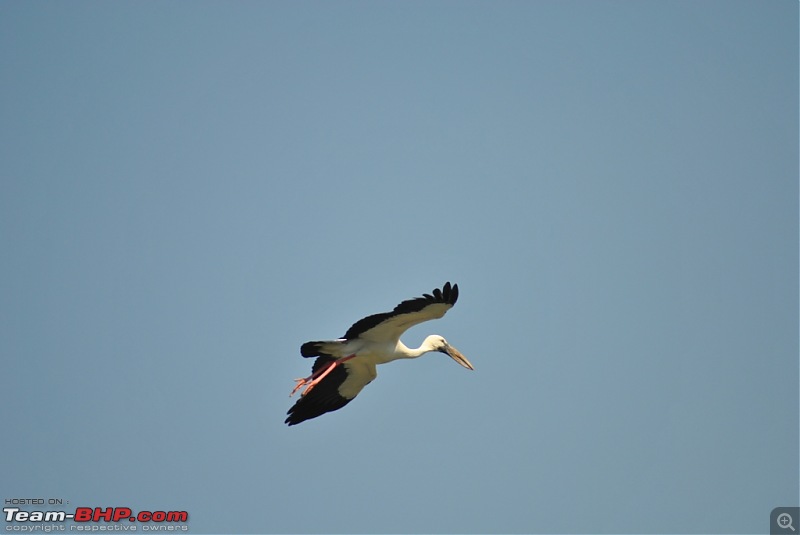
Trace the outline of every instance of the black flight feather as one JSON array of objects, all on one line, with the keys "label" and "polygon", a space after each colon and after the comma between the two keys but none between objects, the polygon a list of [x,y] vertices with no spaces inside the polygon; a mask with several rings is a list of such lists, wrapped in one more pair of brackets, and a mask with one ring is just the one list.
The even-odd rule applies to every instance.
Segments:
[{"label": "black flight feather", "polygon": [[[338,410],[351,401],[339,394],[338,387],[347,379],[347,372],[344,366],[336,366],[332,371],[309,391],[307,395],[301,396],[295,404],[289,409],[285,423],[290,426],[298,424],[309,419],[315,418],[327,412]],[[321,356],[315,360],[312,369],[312,373],[317,371],[327,364],[337,359],[327,356]]]},{"label": "black flight feather", "polygon": [[356,322],[348,329],[343,338],[346,339],[352,339],[356,338],[361,334],[378,325],[384,321],[394,316],[407,313],[419,312],[429,305],[439,303],[454,305],[458,297],[458,284],[452,285],[448,281],[441,290],[437,288],[433,290],[433,295],[429,294],[423,294],[423,296],[404,301],[399,304],[390,312],[376,314],[368,316]]}]

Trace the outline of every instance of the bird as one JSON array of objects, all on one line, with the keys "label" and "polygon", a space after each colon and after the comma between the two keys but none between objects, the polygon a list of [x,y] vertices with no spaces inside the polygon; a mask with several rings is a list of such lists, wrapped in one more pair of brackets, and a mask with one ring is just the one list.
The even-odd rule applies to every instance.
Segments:
[{"label": "bird", "polygon": [[408,329],[425,321],[441,318],[456,303],[459,293],[457,284],[446,282],[441,289],[436,288],[429,294],[403,301],[391,311],[367,316],[354,323],[341,338],[335,340],[311,341],[301,344],[300,353],[304,358],[316,357],[309,377],[295,379],[296,384],[290,395],[305,387],[296,403],[289,409],[284,423],[292,426],[342,408],[355,398],[362,389],[377,377],[377,365],[400,359],[413,359],[431,352],[442,352],[466,369],[474,370],[473,366],[464,355],[439,335],[428,335],[417,349],[407,347],[399,338]]}]

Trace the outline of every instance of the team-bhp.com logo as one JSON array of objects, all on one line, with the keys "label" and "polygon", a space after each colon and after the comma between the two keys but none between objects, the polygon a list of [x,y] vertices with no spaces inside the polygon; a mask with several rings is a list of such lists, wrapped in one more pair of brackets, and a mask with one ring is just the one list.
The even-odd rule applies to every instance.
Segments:
[{"label": "team-bhp.com logo", "polygon": [[[62,523],[68,521],[76,523],[69,526],[69,531],[77,531],[136,530],[135,524],[124,527],[124,523],[142,523],[141,531],[164,531],[189,530],[185,524],[188,520],[188,511],[142,511],[134,513],[132,509],[127,507],[112,507],[102,508],[78,507],[72,513],[63,510],[41,511],[24,511],[17,507],[4,507],[5,521],[14,523],[6,526],[6,531],[38,531],[66,530],[66,526],[52,526],[47,530],[41,528],[35,529],[28,523]],[[99,526],[99,522],[112,523],[111,527],[104,524]],[[185,523],[179,525],[175,523]]]}]

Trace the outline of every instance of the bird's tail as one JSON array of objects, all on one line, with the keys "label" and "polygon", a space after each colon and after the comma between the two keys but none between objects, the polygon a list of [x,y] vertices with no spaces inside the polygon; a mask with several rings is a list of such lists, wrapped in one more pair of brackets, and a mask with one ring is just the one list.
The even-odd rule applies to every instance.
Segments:
[{"label": "bird's tail", "polygon": [[344,346],[345,340],[331,340],[327,341],[312,341],[302,344],[300,351],[302,356],[308,358],[312,357],[325,356],[339,358],[343,356]]}]

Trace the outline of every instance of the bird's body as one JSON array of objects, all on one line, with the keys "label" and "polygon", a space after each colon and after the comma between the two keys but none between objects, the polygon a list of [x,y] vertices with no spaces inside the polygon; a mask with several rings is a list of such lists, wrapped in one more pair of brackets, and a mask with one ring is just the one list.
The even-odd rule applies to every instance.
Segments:
[{"label": "bird's body", "polygon": [[312,368],[312,375],[298,380],[293,393],[305,386],[300,398],[289,411],[285,422],[290,426],[338,409],[350,402],[365,386],[377,377],[377,366],[396,360],[416,358],[430,352],[438,351],[447,354],[457,362],[468,369],[473,369],[472,364],[442,337],[438,335],[428,336],[419,348],[409,348],[400,341],[400,337],[408,328],[425,321],[442,317],[455,303],[458,297],[458,287],[447,282],[441,290],[435,289],[432,294],[401,302],[393,311],[365,317],[351,326],[342,339],[307,342],[301,346],[301,356],[306,357],[317,357]]}]

